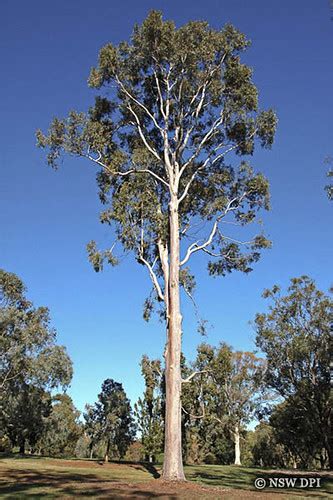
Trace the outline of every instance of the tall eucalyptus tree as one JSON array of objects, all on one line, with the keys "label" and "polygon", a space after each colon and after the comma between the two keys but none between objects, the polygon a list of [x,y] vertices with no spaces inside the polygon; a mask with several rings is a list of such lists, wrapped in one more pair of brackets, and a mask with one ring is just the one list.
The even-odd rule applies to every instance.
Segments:
[{"label": "tall eucalyptus tree", "polygon": [[[172,21],[163,21],[161,13],[152,11],[140,26],[135,25],[130,42],[123,42],[116,46],[110,43],[101,49],[97,68],[92,69],[89,80],[90,87],[101,90],[88,114],[71,112],[67,119],[54,119],[46,136],[39,130],[37,136],[39,146],[48,148],[48,163],[55,168],[62,151],[86,158],[98,168],[97,178],[101,201],[108,207],[101,213],[101,222],[115,225],[117,236],[125,250],[132,251],[139,263],[146,267],[153,286],[153,296],[160,305],[167,327],[167,338],[165,351],[166,373],[166,397],[164,478],[175,480],[184,479],[181,448],[181,372],[180,367],[182,324],[180,288],[191,294],[195,280],[187,266],[193,256],[201,252],[209,256],[208,270],[211,275],[223,275],[236,269],[249,273],[253,261],[258,260],[261,249],[271,244],[260,232],[242,242],[236,228],[255,222],[258,210],[269,206],[269,184],[265,178],[240,157],[252,154],[257,140],[264,148],[272,145],[277,120],[273,110],[258,112],[258,92],[252,80],[252,70],[240,61],[240,54],[250,45],[244,35],[228,24],[222,30],[214,30],[204,21],[192,21],[177,29]],[[89,256],[96,270],[101,269],[104,259],[113,265],[117,262],[113,249],[99,252],[92,241],[88,246]],[[225,162],[227,155],[234,159],[234,167]],[[148,299],[146,313],[150,311],[154,301]]]}]

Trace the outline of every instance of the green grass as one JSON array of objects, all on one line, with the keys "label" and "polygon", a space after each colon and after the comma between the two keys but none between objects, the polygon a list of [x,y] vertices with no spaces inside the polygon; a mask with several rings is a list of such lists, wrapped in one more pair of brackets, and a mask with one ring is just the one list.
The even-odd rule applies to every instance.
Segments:
[{"label": "green grass", "polygon": [[[0,484],[0,498],[13,498],[40,497],[47,498],[62,497],[78,495],[88,497],[93,497],[103,494],[103,490],[111,489],[113,483],[138,483],[152,479],[152,475],[143,467],[135,464],[129,465],[106,465],[93,461],[84,461],[84,467],[81,461],[71,461],[48,458],[6,458],[0,460],[0,473],[2,480]],[[105,487],[101,488],[101,482]]]},{"label": "green grass", "polygon": [[[183,486],[181,491],[155,480],[158,476],[158,470],[148,464],[128,463],[114,463],[105,465],[101,462],[85,460],[67,460],[33,457],[27,458],[10,457],[0,459],[0,474],[2,480],[0,484],[0,498],[6,499],[41,498],[59,498],[64,499],[79,496],[83,498],[170,498],[175,499],[180,498],[199,499],[208,498],[241,498],[249,495],[253,498],[265,498],[269,492],[275,498],[327,498],[333,493],[332,482],[329,482],[329,473],[321,475],[322,481],[322,488],[307,490],[302,489],[294,490],[266,489],[261,492],[255,490],[253,484],[256,477],[263,477],[288,475],[288,471],[274,471],[270,470],[231,466],[206,465],[200,466],[185,466],[186,478],[192,481]],[[202,485],[213,488],[200,491]],[[292,477],[295,473],[302,475],[299,471],[289,472]],[[229,490],[227,494],[221,490]]]},{"label": "green grass", "polygon": [[[237,466],[204,465],[198,466],[189,466],[185,467],[186,477],[192,481],[197,481],[203,484],[211,486],[217,486],[225,488],[248,490],[255,490],[254,485],[255,478],[263,478],[267,480],[270,477],[295,477],[296,473],[299,477],[315,476],[317,473],[304,472],[304,474],[300,471],[275,471],[271,469],[239,467]],[[268,493],[273,491],[282,493],[286,491],[291,492],[297,495],[302,494],[306,497],[322,497],[326,498],[333,493],[333,477],[331,473],[320,473],[321,479],[321,488],[308,488],[310,489],[301,488],[285,489],[267,488],[263,491]]]}]

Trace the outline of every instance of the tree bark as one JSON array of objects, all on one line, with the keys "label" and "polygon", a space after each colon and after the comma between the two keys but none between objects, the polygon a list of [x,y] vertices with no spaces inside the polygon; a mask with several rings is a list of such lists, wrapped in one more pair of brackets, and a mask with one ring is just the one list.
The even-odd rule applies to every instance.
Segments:
[{"label": "tree bark", "polygon": [[163,474],[163,478],[167,480],[177,481],[184,481],[185,479],[183,468],[182,455],[181,422],[181,370],[180,366],[181,352],[181,325],[182,319],[180,311],[179,271],[180,255],[179,229],[178,208],[178,202],[176,196],[172,194],[169,210],[170,232],[169,263],[169,281],[168,298],[169,302],[167,310],[168,314],[167,337],[167,344],[165,356],[166,400],[165,427],[165,440]]},{"label": "tree bark", "polygon": [[240,436],[239,425],[237,424],[236,423],[234,431],[235,445],[235,459],[234,464],[237,465],[241,465],[241,461],[240,444]]}]

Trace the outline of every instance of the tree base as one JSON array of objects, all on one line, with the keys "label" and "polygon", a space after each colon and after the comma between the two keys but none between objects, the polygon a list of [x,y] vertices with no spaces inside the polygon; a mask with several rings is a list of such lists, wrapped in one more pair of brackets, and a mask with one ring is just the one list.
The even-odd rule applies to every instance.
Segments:
[{"label": "tree base", "polygon": [[163,473],[162,475],[159,479],[160,482],[167,483],[183,483],[187,482],[187,480],[184,475],[182,478],[176,477],[171,477],[165,476],[164,478]]}]

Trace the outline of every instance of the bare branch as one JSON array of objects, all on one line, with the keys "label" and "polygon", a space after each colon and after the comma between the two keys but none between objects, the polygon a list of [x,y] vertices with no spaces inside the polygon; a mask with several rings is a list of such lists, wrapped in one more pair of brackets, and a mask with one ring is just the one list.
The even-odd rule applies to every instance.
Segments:
[{"label": "bare branch", "polygon": [[180,177],[188,166],[189,165],[198,157],[203,147],[215,131],[223,122],[224,117],[221,115],[220,117],[215,120],[211,128],[210,128],[202,139],[200,143],[193,154],[191,156],[184,164],[180,171]]},{"label": "bare branch", "polygon": [[[213,150],[207,157],[202,165],[197,168],[190,178],[182,194],[179,199],[179,203],[184,200],[188,193],[190,187],[200,171],[204,169],[211,160],[211,165],[213,165],[219,160],[227,155],[227,154],[236,149],[243,143],[240,142],[231,146],[227,149],[218,154],[213,160],[212,157],[217,151],[223,147],[225,147],[223,143],[218,144]],[[206,134],[197,149],[190,158],[183,166],[180,171],[179,176],[180,178],[184,171],[191,162],[196,159],[202,148],[205,142],[208,138]],[[256,128],[250,135],[248,139],[249,140],[253,138],[257,132]],[[191,129],[187,131],[187,134],[190,134],[192,130]],[[188,140],[189,136],[185,138],[184,142]],[[214,124],[211,130],[213,134]],[[208,136],[211,137],[212,133]]]},{"label": "bare branch", "polygon": [[161,177],[154,172],[149,169],[143,169],[133,168],[129,170],[123,172],[121,171],[113,171],[109,166],[104,163],[100,161],[101,156],[102,156],[100,152],[98,152],[99,156],[98,158],[95,158],[88,152],[89,153],[82,155],[86,158],[102,167],[105,171],[111,175],[116,175],[124,177],[130,175],[130,174],[143,173],[147,173],[163,184],[167,187],[169,187],[169,184]]},{"label": "bare branch", "polygon": [[124,85],[120,80],[118,76],[116,76],[116,80],[122,91],[134,102],[144,110],[146,114],[150,117],[157,129],[158,129],[162,132],[163,130],[158,123],[155,117],[144,104],[137,99],[128,91]]},{"label": "bare branch", "polygon": [[[214,149],[207,157],[203,163],[195,170],[184,189],[184,190],[178,201],[181,203],[187,195],[190,187],[200,171],[204,169],[211,160],[211,165],[213,165],[219,160],[229,153],[234,150],[242,144],[238,143],[221,152],[212,160],[212,157],[220,148],[225,147],[223,143],[219,143]],[[255,135],[256,131],[251,134],[249,138],[251,138]],[[180,172],[180,177],[184,170],[184,165]]]},{"label": "bare branch", "polygon": [[3,389],[6,383],[7,382],[16,378],[22,374],[23,372],[23,370],[22,370],[15,374],[9,377],[10,372],[12,371],[12,367],[11,367],[6,374],[1,382],[0,387]]},{"label": "bare branch", "polygon": [[[189,259],[192,254],[201,250],[205,250],[209,246],[210,246],[216,234],[218,229],[218,225],[222,218],[229,212],[236,209],[239,205],[239,204],[246,195],[248,193],[244,192],[239,198],[235,197],[229,202],[223,213],[218,216],[215,221],[212,228],[210,233],[207,239],[204,243],[200,244],[199,245],[199,241],[192,243],[188,248],[184,259],[180,262],[180,266],[183,266]],[[238,204],[234,207],[231,205],[238,200]]]},{"label": "bare branch", "polygon": [[185,188],[182,194],[178,200],[178,203],[180,203],[184,200],[188,193],[190,187],[194,181],[200,170],[201,172],[206,165],[206,163],[204,163],[204,164],[198,167],[192,175]]},{"label": "bare branch", "polygon": [[188,415],[192,418],[197,419],[201,419],[205,417],[205,407],[203,407],[203,414],[201,415],[196,415],[189,413],[191,412],[186,411],[184,407],[182,406],[181,408],[184,413]]},{"label": "bare branch", "polygon": [[160,162],[162,161],[159,155],[155,149],[151,146],[149,144],[143,132],[141,124],[139,119],[137,115],[134,111],[130,104],[128,106],[129,111],[131,112],[134,117],[137,124],[137,128],[139,132],[141,138],[143,142],[146,147]]},{"label": "bare branch", "polygon": [[182,379],[181,383],[187,383],[191,381],[196,375],[203,373],[208,373],[208,370],[199,370],[201,371],[196,371],[191,374],[190,376],[185,379]]},{"label": "bare branch", "polygon": [[163,98],[159,80],[155,70],[154,71],[154,75],[157,89],[160,103],[160,110],[163,117],[166,123],[167,117],[163,107]]},{"label": "bare branch", "polygon": [[144,258],[142,254],[140,254],[139,257],[140,261],[147,267],[152,281],[157,294],[159,299],[164,302],[164,295],[162,291],[161,287],[158,281],[157,276],[149,262]]},{"label": "bare branch", "polygon": [[180,263],[180,266],[183,266],[189,259],[192,254],[200,250],[204,249],[211,244],[216,233],[219,221],[222,216],[222,215],[216,219],[213,226],[209,236],[207,240],[202,244],[201,245],[197,244],[200,242],[195,242],[190,245],[184,258]]}]

